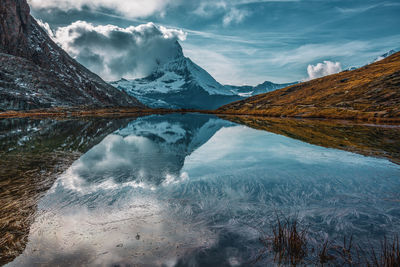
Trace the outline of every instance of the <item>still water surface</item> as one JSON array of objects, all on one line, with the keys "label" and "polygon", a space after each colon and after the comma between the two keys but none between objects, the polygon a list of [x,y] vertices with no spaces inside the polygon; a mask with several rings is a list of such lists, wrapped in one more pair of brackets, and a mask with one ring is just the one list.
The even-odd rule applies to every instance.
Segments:
[{"label": "still water surface", "polygon": [[[212,116],[192,114],[174,114],[143,117],[123,123],[86,152],[59,176],[38,203],[23,252],[7,265],[12,266],[57,265],[62,266],[80,265],[101,266],[115,265],[174,266],[232,266],[247,265],[256,255],[261,246],[258,240],[260,234],[259,229],[268,230],[277,213],[287,216],[296,214],[303,223],[308,225],[314,238],[325,238],[340,239],[345,235],[353,235],[360,240],[374,241],[400,232],[400,166],[386,159],[369,157],[345,151],[317,146],[270,132],[257,130]],[[89,142],[82,137],[83,142]]]}]

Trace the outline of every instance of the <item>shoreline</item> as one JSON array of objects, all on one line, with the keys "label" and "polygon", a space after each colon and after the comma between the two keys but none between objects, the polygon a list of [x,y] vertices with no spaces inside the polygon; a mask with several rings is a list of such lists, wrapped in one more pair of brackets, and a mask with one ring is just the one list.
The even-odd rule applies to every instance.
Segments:
[{"label": "shoreline", "polygon": [[278,119],[295,119],[318,120],[323,120],[362,123],[373,123],[378,125],[385,124],[389,124],[400,125],[400,118],[395,117],[391,118],[374,117],[367,113],[357,113],[361,116],[299,116],[262,114],[241,112],[220,112],[216,110],[177,109],[176,110],[166,109],[148,109],[126,108],[122,107],[93,109],[87,108],[73,108],[35,109],[37,110],[15,111],[6,111],[0,112],[0,119],[15,118],[74,118],[97,117],[104,118],[133,117],[157,114],[186,113],[197,113],[215,115],[222,117],[229,116],[248,117],[246,116],[254,117]]}]

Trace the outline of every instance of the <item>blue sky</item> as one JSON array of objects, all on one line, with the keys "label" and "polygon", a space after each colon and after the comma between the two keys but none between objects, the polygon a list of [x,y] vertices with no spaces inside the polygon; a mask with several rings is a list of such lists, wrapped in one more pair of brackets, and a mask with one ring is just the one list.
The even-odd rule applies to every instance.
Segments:
[{"label": "blue sky", "polygon": [[307,78],[307,67],[325,61],[340,62],[342,68],[364,65],[390,49],[400,49],[400,1],[356,0],[273,0],[234,0],[228,1],[212,0],[101,0],[97,1],[81,0],[31,0],[30,3],[35,17],[49,24],[53,30],[69,25],[75,21],[80,20],[99,25],[111,24],[121,27],[135,26],[150,22],[170,28],[183,30],[186,34],[186,39],[180,41],[185,54],[215,77],[220,83],[241,85],[246,84],[254,85],[267,80],[278,82],[289,82]]}]

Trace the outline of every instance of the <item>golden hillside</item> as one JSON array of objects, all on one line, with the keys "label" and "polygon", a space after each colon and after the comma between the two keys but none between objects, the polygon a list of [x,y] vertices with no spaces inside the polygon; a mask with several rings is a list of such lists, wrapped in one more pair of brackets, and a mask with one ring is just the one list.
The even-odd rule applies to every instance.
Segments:
[{"label": "golden hillside", "polygon": [[269,93],[255,96],[247,99],[229,104],[222,107],[217,110],[218,113],[230,114],[242,114],[261,115],[275,117],[297,117],[347,119],[355,119],[391,121],[400,121],[400,52],[385,59],[353,71],[347,71],[302,83]]}]

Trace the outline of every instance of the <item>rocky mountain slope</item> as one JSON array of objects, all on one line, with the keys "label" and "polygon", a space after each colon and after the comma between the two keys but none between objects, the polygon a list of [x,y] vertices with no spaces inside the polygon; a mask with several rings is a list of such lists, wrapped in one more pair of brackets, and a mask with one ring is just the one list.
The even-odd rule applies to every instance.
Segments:
[{"label": "rocky mountain slope", "polygon": [[144,107],[136,99],[112,87],[73,59],[59,47],[55,44],[30,14],[30,8],[25,0],[1,0],[0,6],[0,110],[22,110],[38,108],[79,106],[101,107],[114,106]]},{"label": "rocky mountain slope", "polygon": [[394,120],[400,120],[400,53],[397,53],[387,58],[374,63],[352,71],[347,71],[287,87],[273,92],[256,96],[221,107],[217,112],[228,114],[249,114],[270,116],[307,117],[353,119]]},{"label": "rocky mountain slope", "polygon": [[180,45],[176,42],[178,51],[176,57],[170,61],[157,67],[152,74],[144,78],[132,80],[122,79],[111,84],[121,90],[135,97],[145,104],[151,107],[157,107],[178,109],[182,108],[189,109],[214,109],[231,102],[242,99],[242,97],[233,92],[216,81],[211,75],[188,58],[184,56]]}]

